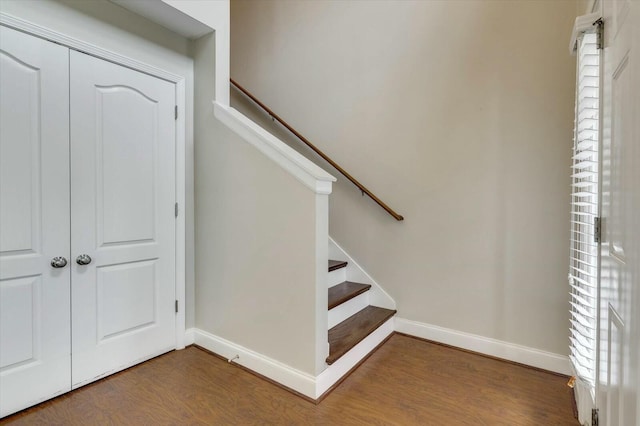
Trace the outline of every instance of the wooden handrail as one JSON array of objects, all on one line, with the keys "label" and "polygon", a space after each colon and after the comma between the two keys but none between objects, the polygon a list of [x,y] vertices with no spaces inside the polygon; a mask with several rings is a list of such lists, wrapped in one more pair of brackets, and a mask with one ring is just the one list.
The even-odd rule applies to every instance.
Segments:
[{"label": "wooden handrail", "polygon": [[231,85],[241,92],[250,99],[262,109],[270,116],[277,121],[300,140],[304,143],[329,164],[343,175],[357,187],[359,188],[362,193],[368,196],[398,221],[404,220],[403,216],[397,213],[381,200],[362,184],[339,165],[292,127],[274,112],[242,86],[232,79],[230,79]]}]

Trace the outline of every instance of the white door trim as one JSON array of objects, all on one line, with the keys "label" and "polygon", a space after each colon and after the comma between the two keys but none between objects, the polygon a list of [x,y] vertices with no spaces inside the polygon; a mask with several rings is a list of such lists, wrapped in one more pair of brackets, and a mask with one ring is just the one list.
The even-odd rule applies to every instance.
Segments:
[{"label": "white door trim", "polygon": [[39,25],[0,11],[0,24],[62,45],[67,47],[156,77],[174,83],[176,87],[176,102],[179,112],[176,124],[176,183],[176,201],[179,205],[179,212],[176,222],[176,264],[175,293],[179,308],[176,318],[176,349],[183,349],[185,345],[185,317],[186,239],[185,223],[186,189],[186,161],[185,140],[186,124],[185,115],[186,99],[185,76],[174,74],[134,59]]}]

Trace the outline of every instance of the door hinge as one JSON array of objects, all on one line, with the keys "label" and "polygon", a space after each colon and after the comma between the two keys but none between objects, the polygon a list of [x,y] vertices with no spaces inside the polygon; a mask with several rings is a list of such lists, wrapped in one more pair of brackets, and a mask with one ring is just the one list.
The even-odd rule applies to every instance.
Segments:
[{"label": "door hinge", "polygon": [[601,241],[601,218],[599,217],[594,217],[594,242],[596,243],[600,243]]},{"label": "door hinge", "polygon": [[175,313],[178,313],[179,309],[179,304],[178,300],[175,300]]},{"label": "door hinge", "polygon": [[598,418],[599,410],[595,408],[593,409],[592,410],[592,417],[591,426],[599,426],[599,416]]},{"label": "door hinge", "polygon": [[177,121],[178,115],[178,107],[176,104],[175,109],[175,118]]},{"label": "door hinge", "polygon": [[174,208],[174,212],[176,219],[178,216],[179,210],[179,206],[177,202],[176,201]]},{"label": "door hinge", "polygon": [[597,45],[597,49],[601,49],[600,50],[604,48],[604,22],[602,18],[600,18],[594,22],[593,25],[596,26]]}]

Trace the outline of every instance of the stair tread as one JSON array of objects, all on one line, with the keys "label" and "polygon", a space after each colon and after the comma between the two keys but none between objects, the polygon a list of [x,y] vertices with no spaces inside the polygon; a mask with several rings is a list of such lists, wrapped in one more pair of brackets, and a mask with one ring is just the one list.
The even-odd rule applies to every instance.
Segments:
[{"label": "stair tread", "polygon": [[371,288],[371,285],[347,281],[345,281],[328,289],[328,308],[329,310],[367,291]]},{"label": "stair tread", "polygon": [[326,360],[327,364],[332,364],[394,315],[397,311],[373,306],[369,306],[329,330],[328,334],[328,338],[330,346],[330,353]]},{"label": "stair tread", "polygon": [[328,263],[328,270],[329,272],[342,268],[346,267],[348,262],[344,261],[336,260],[329,260]]}]

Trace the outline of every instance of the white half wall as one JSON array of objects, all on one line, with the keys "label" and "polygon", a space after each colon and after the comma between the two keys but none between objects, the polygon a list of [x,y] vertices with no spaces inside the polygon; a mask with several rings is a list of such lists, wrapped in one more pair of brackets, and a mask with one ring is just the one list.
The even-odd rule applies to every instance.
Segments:
[{"label": "white half wall", "polygon": [[216,59],[213,54],[214,34],[196,40],[194,47],[196,91],[195,96],[196,118],[195,186],[196,200],[196,260],[195,325],[199,330],[297,371],[315,375],[325,368],[324,360],[327,355],[327,308],[326,280],[327,274],[328,198],[334,178],[237,112],[219,103],[212,104],[214,88],[209,72]]},{"label": "white half wall", "polygon": [[315,194],[280,167],[213,117],[210,96],[206,102],[202,108],[211,112],[203,124],[196,121],[197,128],[204,127],[208,130],[198,135],[195,160],[196,178],[196,258],[195,327],[308,374],[316,374],[316,309]]}]

